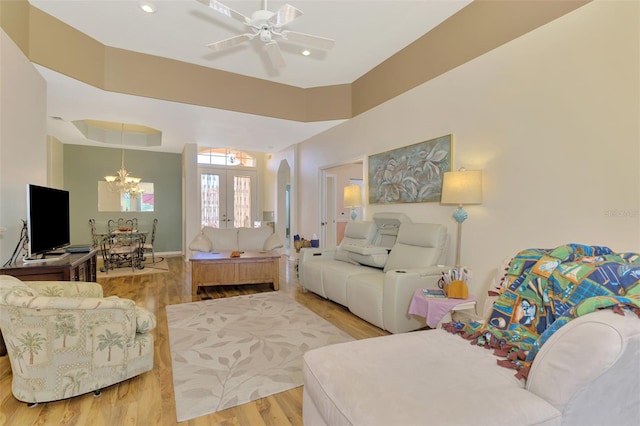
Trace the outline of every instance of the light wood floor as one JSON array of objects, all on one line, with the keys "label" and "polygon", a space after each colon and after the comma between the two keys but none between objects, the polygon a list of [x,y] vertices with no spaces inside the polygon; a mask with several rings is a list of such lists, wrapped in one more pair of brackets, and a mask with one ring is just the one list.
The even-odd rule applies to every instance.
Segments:
[{"label": "light wood floor", "polygon": [[[171,272],[112,278],[98,278],[106,296],[115,295],[132,300],[156,314],[159,322],[155,331],[155,354],[153,370],[132,379],[105,389],[101,397],[95,398],[91,394],[55,402],[40,404],[32,408],[14,398],[11,393],[11,370],[8,356],[0,357],[0,425],[28,426],[33,425],[172,425],[177,424],[172,379],[172,374],[165,306],[213,298],[233,296],[272,290],[266,285],[212,287],[204,288],[198,296],[191,296],[191,266],[180,257],[168,258]],[[185,425],[276,425],[281,426],[302,424],[302,386],[294,389],[180,424]],[[352,315],[346,308],[323,299],[310,292],[303,292],[295,276],[294,265],[283,256],[281,263],[280,292],[288,295],[357,339],[389,334]]]}]

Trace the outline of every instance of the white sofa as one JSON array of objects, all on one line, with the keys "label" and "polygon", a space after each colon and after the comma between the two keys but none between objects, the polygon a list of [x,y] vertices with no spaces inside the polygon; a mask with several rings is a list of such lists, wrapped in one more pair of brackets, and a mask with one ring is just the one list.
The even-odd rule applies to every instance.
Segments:
[{"label": "white sofa", "polygon": [[201,230],[197,236],[193,239],[189,245],[189,250],[200,252],[219,252],[242,251],[269,252],[284,247],[281,240],[271,227],[249,228],[216,228],[205,226]]},{"label": "white sofa", "polygon": [[303,419],[305,426],[328,425],[558,425],[640,425],[640,319],[632,312],[622,316],[606,308],[575,319],[560,329],[544,344],[534,360],[526,382],[516,379],[514,370],[498,366],[492,351],[473,345],[469,341],[440,329],[386,336],[333,345],[307,352],[304,357]]},{"label": "white sofa", "polygon": [[413,223],[405,215],[396,213],[379,213],[374,215],[373,222],[348,222],[344,238],[337,250],[302,248],[299,269],[300,284],[303,288],[347,307],[354,314],[383,329],[396,334],[425,327],[425,318],[408,315],[411,299],[416,289],[429,287],[435,288],[442,272],[451,268],[441,265],[446,254],[447,232],[445,226],[437,224]]}]

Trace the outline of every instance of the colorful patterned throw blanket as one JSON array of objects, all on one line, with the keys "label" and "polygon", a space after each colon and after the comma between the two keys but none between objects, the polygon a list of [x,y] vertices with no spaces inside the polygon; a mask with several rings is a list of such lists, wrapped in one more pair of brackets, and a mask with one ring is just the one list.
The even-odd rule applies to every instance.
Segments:
[{"label": "colorful patterned throw blanket", "polygon": [[559,329],[573,319],[603,308],[610,308],[619,313],[624,309],[630,309],[640,317],[640,253],[613,253],[608,247],[568,244],[552,249],[527,249],[520,252],[511,260],[504,279],[503,291],[494,304],[485,324],[477,322],[453,322],[443,325],[447,331],[459,334],[476,344],[495,350],[496,355],[506,357],[498,364],[517,370],[517,377],[526,379],[532,361],[542,345]]}]

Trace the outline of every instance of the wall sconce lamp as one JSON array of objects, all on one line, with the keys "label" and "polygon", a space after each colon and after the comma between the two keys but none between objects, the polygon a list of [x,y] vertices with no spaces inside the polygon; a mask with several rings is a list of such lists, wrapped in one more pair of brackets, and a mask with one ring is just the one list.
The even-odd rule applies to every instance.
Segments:
[{"label": "wall sconce lamp", "polygon": [[356,208],[362,206],[362,201],[361,186],[353,184],[348,186],[344,187],[344,208],[351,208],[350,216],[352,221],[356,221],[357,215]]},{"label": "wall sconce lamp", "polygon": [[467,212],[463,209],[463,205],[478,204],[482,204],[482,172],[477,170],[466,170],[462,168],[458,171],[445,172],[443,178],[443,183],[441,200],[441,204],[449,204],[458,205],[458,208],[454,211],[453,216],[458,225],[455,266],[460,267],[460,252],[461,246],[462,224],[468,217]]}]

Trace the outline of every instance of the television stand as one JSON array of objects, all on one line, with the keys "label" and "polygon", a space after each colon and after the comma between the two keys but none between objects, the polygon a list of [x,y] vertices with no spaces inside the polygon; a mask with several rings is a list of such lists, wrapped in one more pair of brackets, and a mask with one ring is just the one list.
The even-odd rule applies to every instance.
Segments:
[{"label": "television stand", "polygon": [[11,275],[25,281],[88,281],[95,282],[97,278],[97,256],[98,250],[92,250],[88,253],[70,253],[61,261],[57,261],[52,258],[45,258],[46,262],[31,264],[33,263],[18,262],[10,266],[0,268],[0,274],[4,274]]},{"label": "television stand", "polygon": [[22,262],[29,264],[35,263],[54,262],[60,261],[67,257],[71,253],[63,252],[51,252],[47,253],[43,253],[41,258],[31,257],[33,258],[24,258]]}]

